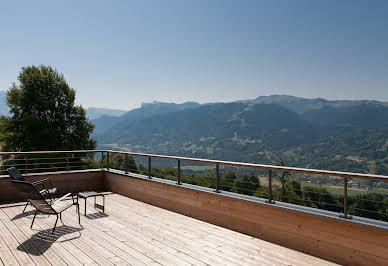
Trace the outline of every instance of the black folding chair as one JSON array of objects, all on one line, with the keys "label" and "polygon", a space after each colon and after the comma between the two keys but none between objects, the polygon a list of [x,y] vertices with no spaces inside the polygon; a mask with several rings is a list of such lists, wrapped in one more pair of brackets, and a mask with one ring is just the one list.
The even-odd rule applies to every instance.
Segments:
[{"label": "black folding chair", "polygon": [[[39,212],[50,215],[57,215],[56,219],[52,233],[54,233],[59,217],[62,221],[61,213],[70,207],[75,205],[78,213],[78,221],[80,224],[80,219],[79,204],[74,200],[74,196],[69,193],[65,195],[59,199],[52,202],[48,202],[36,187],[32,183],[25,181],[21,181],[11,180],[12,183],[18,186],[19,190],[23,193],[27,200],[36,210],[31,224],[31,229],[35,220],[36,216]],[[72,202],[65,202],[64,199],[70,195],[72,196]]]},{"label": "black folding chair", "polygon": [[[34,186],[39,187],[39,193],[43,195],[44,197],[49,199],[51,203],[55,197],[59,194],[59,190],[55,187],[53,187],[50,178],[46,178],[41,180],[33,182],[32,183]],[[12,167],[7,169],[6,169],[12,180],[19,181],[26,181],[24,177],[16,167]],[[30,202],[27,202],[24,208],[22,213],[24,213],[29,203]],[[46,185],[48,184],[49,186]]]}]

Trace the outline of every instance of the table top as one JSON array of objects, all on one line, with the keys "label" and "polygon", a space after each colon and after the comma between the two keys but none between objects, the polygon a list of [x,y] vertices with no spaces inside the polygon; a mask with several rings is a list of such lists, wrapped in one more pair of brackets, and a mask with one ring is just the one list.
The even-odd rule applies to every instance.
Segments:
[{"label": "table top", "polygon": [[78,196],[82,198],[86,198],[94,196],[103,196],[103,194],[93,191],[83,191],[85,192],[80,192],[79,191]]}]

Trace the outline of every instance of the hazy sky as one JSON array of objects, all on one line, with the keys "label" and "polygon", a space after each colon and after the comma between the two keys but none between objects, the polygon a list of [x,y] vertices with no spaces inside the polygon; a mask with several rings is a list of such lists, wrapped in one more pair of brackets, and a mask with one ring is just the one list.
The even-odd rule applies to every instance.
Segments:
[{"label": "hazy sky", "polygon": [[0,90],[7,90],[15,80],[22,66],[42,64],[51,65],[64,74],[71,87],[77,90],[77,102],[87,107],[91,106],[130,109],[154,100],[173,102],[195,101],[202,102],[238,100],[273,94],[289,94],[311,98],[320,97],[332,99],[376,99],[388,101],[388,1],[324,0],[319,1],[285,0],[252,1],[244,0],[229,1],[225,0],[127,1],[1,1],[0,9]]}]

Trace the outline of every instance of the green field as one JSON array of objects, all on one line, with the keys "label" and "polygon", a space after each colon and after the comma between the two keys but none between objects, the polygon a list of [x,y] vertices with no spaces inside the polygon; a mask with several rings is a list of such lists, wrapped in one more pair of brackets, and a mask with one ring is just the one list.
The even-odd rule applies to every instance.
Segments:
[{"label": "green field", "polygon": [[205,165],[203,166],[182,166],[181,169],[183,170],[188,169],[186,170],[199,171],[206,171],[213,170],[215,169],[215,165]]},{"label": "green field", "polygon": [[[380,188],[376,188],[367,190],[363,189],[351,188],[348,187],[348,191],[347,192],[348,196],[353,196],[370,194],[374,193],[383,194],[388,194],[388,190],[386,189]],[[303,187],[304,186],[309,186],[320,187],[325,188],[328,192],[333,194],[339,196],[344,194],[344,187],[334,186],[330,184],[318,184],[303,182],[301,182]]]}]

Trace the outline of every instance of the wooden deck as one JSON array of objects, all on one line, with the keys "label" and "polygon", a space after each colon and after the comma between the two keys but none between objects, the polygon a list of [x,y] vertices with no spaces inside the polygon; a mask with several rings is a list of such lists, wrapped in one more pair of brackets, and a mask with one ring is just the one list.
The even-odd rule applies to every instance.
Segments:
[{"label": "wooden deck", "polygon": [[[24,206],[20,204],[0,205],[0,265],[79,265],[83,264],[94,265],[159,265],[277,265],[329,265],[333,263],[280,246],[236,232],[147,204],[122,196],[107,192],[106,199],[106,214],[98,213],[92,208],[93,198],[88,199],[88,217],[81,215],[81,227],[77,222],[75,206],[62,214],[63,224],[59,220],[57,230],[52,236],[51,232],[56,216],[39,215],[35,221],[33,229],[30,229],[33,213],[33,207],[28,207],[25,215],[21,213]],[[83,214],[83,199],[80,203]]]}]

